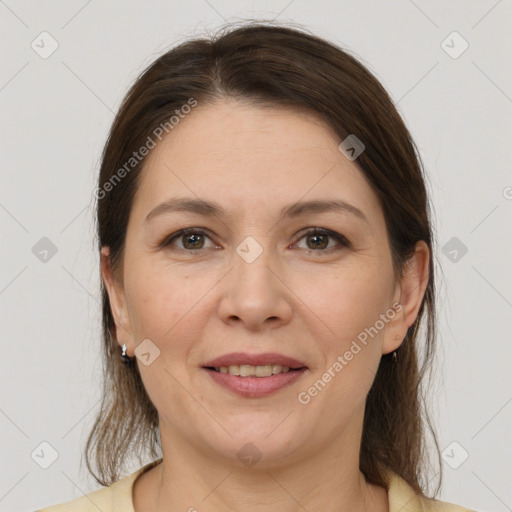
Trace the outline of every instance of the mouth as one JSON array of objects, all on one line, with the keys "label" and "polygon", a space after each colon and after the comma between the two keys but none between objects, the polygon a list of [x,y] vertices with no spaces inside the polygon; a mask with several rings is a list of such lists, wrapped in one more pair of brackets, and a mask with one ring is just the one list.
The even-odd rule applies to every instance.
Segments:
[{"label": "mouth", "polygon": [[307,371],[307,367],[303,367],[291,368],[284,365],[262,365],[258,366],[244,365],[235,365],[215,367],[203,367],[212,380],[221,387],[231,392],[246,398],[263,398],[289,386],[297,380]]},{"label": "mouth", "polygon": [[256,366],[250,365],[236,365],[213,367],[204,367],[205,369],[217,372],[218,373],[227,374],[242,377],[253,377],[264,378],[272,376],[301,370],[307,368],[302,366],[301,367],[291,368],[287,366],[276,364],[270,365],[260,365]]},{"label": "mouth", "polygon": [[292,384],[309,370],[304,363],[286,355],[273,352],[256,354],[247,352],[234,352],[217,357],[212,360],[204,362],[202,367],[206,374],[217,384],[225,389],[242,396],[254,398],[266,396]]}]

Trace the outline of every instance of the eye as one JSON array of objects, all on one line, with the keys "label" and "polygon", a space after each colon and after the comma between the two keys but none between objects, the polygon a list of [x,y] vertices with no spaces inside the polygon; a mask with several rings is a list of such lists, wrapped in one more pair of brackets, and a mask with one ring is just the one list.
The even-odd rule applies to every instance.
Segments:
[{"label": "eye", "polygon": [[[174,246],[176,249],[190,252],[208,248],[205,244],[207,239],[211,241],[211,239],[205,230],[198,228],[186,228],[174,233],[163,240],[160,247],[165,247]],[[321,228],[314,227],[303,233],[299,240],[305,239],[308,247],[298,247],[311,252],[327,252],[336,249],[336,243],[333,247],[329,245],[330,239],[335,240],[340,247],[351,247],[350,242],[343,236],[335,232]],[[181,246],[176,244],[175,242],[181,242]],[[210,248],[219,246],[213,245]],[[299,244],[296,241],[295,245]]]},{"label": "eye", "polygon": [[311,228],[303,234],[299,240],[305,239],[307,247],[301,247],[304,249],[312,252],[317,251],[324,252],[325,250],[329,251],[332,249],[336,249],[336,245],[332,246],[329,246],[329,239],[334,239],[341,247],[350,247],[351,245],[349,241],[343,236],[335,232],[321,228]]},{"label": "eye", "polygon": [[182,242],[182,246],[177,246],[177,249],[188,251],[200,250],[205,248],[205,240],[210,238],[204,230],[193,228],[186,228],[174,233],[165,239],[161,244],[162,247],[167,247],[173,245],[175,240]]}]

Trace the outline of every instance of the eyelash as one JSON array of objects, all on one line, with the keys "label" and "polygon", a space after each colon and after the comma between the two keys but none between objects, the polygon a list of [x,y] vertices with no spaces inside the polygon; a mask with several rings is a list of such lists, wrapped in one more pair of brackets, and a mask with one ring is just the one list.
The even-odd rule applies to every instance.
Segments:
[{"label": "eyelash", "polygon": [[[308,230],[302,233],[296,243],[311,234],[319,234],[328,236],[336,240],[343,248],[350,248],[351,244],[344,236],[332,231],[322,228],[309,228]],[[207,232],[200,228],[186,228],[181,230],[180,230],[165,238],[160,245],[163,248],[168,248],[174,240],[186,235],[197,234],[203,235],[210,238]],[[302,249],[310,253],[329,253],[333,250],[337,250],[335,246],[327,249]],[[177,250],[191,253],[201,251],[201,249],[174,248]]]}]

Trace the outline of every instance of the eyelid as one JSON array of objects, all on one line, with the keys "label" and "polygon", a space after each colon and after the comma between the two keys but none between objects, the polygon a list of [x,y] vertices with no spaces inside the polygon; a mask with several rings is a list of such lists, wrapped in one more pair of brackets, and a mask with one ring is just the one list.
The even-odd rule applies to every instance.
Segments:
[{"label": "eyelid", "polygon": [[[315,233],[323,234],[337,240],[338,244],[346,247],[351,248],[352,246],[351,242],[343,235],[334,231],[325,228],[319,227],[310,227],[306,228],[300,232],[296,241],[293,245],[306,236],[310,234],[317,234]],[[322,253],[323,252],[329,252],[337,248],[332,246],[331,248],[322,250],[309,249],[305,249],[305,251]]]},{"label": "eyelid", "polygon": [[[292,246],[298,243],[302,239],[310,234],[322,234],[334,239],[338,242],[338,246],[350,248],[352,247],[351,242],[343,235],[334,231],[324,228],[315,226],[311,226],[300,231],[297,235],[296,241],[292,245]],[[189,234],[198,234],[203,235],[208,238],[213,242],[212,237],[208,229],[201,227],[190,227],[181,229],[164,238],[158,245],[162,248],[165,248],[171,245],[173,240],[178,239],[183,236]],[[316,253],[327,253],[338,248],[335,246],[328,249],[302,249],[306,251]],[[177,247],[175,249],[179,251],[192,253],[201,251],[204,248],[193,250],[184,249]]]},{"label": "eyelid", "polygon": [[[190,227],[178,230],[167,236],[158,244],[158,246],[164,248],[171,245],[172,241],[181,237],[188,234],[199,234],[203,235],[213,241],[209,230],[205,228],[201,227]],[[175,249],[187,252],[194,252],[196,251],[178,248]],[[198,249],[196,252],[200,251]]]}]

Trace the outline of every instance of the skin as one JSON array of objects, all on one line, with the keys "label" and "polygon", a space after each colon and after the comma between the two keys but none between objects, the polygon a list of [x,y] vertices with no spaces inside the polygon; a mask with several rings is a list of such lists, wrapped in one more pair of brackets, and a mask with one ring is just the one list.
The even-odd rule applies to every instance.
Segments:
[{"label": "skin", "polygon": [[[428,246],[420,241],[402,279],[395,279],[384,217],[379,201],[357,166],[338,151],[339,139],[320,118],[288,109],[268,109],[228,100],[207,106],[199,105],[148,155],[130,215],[121,277],[110,269],[107,246],[101,252],[102,276],[110,298],[119,344],[127,343],[129,356],[143,339],[150,339],[161,353],[148,367],[137,361],[146,390],[159,413],[163,463],[139,477],[132,488],[136,512],[189,510],[192,506],[201,511],[250,510],[260,512],[312,510],[388,511],[387,490],[367,483],[359,468],[359,450],[365,401],[382,355],[397,349],[418,313],[428,280]],[[295,383],[263,398],[245,398],[217,385],[201,365],[215,357],[235,351],[276,352],[294,357],[309,368]],[[348,349],[359,333],[373,325],[398,300],[403,307],[306,406],[298,402],[297,394],[308,389]],[[298,200],[341,199],[361,209],[369,222],[343,212],[309,213],[296,218],[278,221],[281,208]],[[145,219],[156,206],[170,198],[183,196],[218,202],[228,212],[226,217],[208,217],[194,213],[172,212]],[[247,236],[252,236],[264,250],[256,260],[248,264],[235,250]],[[180,236],[165,248],[159,243],[183,227],[205,228],[208,235],[198,242]],[[313,235],[304,236],[304,229],[321,227],[345,236],[352,245],[343,247],[335,238],[321,237],[318,249]],[[236,454],[249,441],[263,454],[260,460],[249,469]]]}]

